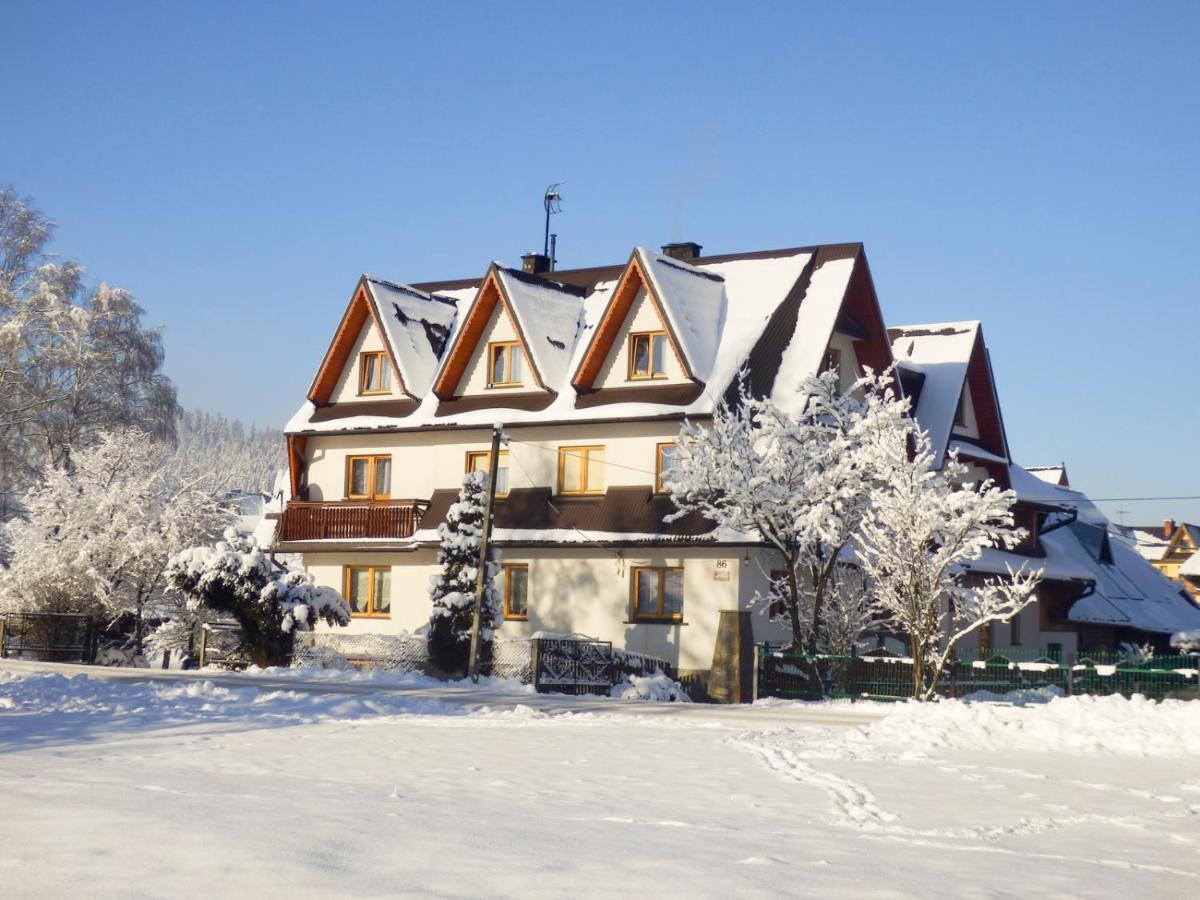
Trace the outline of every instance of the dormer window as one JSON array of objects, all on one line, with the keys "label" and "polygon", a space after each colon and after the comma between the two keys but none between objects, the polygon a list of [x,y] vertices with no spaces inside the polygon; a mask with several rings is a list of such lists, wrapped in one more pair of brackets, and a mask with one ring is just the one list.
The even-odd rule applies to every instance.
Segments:
[{"label": "dormer window", "polygon": [[661,378],[666,378],[665,363],[666,342],[667,338],[665,331],[633,333],[629,335],[629,380],[639,380]]},{"label": "dormer window", "polygon": [[523,352],[518,341],[505,341],[488,344],[488,386],[492,388],[521,386],[523,375]]},{"label": "dormer window", "polygon": [[360,353],[359,366],[359,395],[386,394],[391,392],[391,370],[385,350]]}]

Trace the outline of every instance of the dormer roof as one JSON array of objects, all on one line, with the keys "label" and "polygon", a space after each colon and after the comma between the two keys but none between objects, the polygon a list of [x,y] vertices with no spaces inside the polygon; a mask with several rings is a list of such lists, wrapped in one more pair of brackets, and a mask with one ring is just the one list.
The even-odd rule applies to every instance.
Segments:
[{"label": "dormer roof", "polygon": [[582,322],[584,289],[531,275],[493,263],[486,274],[458,332],[452,340],[434,385],[434,393],[444,400],[456,395],[472,354],[480,341],[497,305],[502,306],[511,322],[529,362],[537,387],[555,394],[564,379]]},{"label": "dormer roof", "polygon": [[457,304],[453,299],[364,275],[358,282],[308,393],[309,401],[318,407],[328,404],[338,379],[346,365],[356,340],[368,321],[374,324],[382,336],[401,395],[418,401],[428,390],[457,314]]}]

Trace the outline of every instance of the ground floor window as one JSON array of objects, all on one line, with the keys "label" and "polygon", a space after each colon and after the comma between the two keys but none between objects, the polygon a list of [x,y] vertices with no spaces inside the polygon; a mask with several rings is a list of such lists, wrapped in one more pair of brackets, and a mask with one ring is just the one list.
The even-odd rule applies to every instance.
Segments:
[{"label": "ground floor window", "polygon": [[682,567],[634,567],[632,571],[633,582],[634,620],[681,622],[683,616],[684,583]]},{"label": "ground floor window", "polygon": [[366,567],[344,567],[344,588],[343,595],[355,616],[390,616],[390,567],[364,566]]},{"label": "ground floor window", "polygon": [[503,568],[503,584],[504,618],[508,620],[526,620],[528,616],[528,591],[529,569],[528,564],[505,564]]}]

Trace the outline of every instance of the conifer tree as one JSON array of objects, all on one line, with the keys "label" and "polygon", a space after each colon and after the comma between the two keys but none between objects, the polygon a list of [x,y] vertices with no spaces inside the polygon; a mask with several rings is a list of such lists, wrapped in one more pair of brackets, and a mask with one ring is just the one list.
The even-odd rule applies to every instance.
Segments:
[{"label": "conifer tree", "polygon": [[[465,677],[468,670],[470,641],[484,512],[486,472],[473,472],[466,475],[457,501],[449,508],[446,521],[437,527],[441,545],[438,556],[441,573],[430,578],[430,595],[433,606],[429,631],[429,653],[432,663],[445,674],[454,677]],[[500,616],[500,602],[493,585],[499,566],[495,561],[500,554],[493,547],[490,551],[481,615],[479,656],[480,672],[490,671],[495,626]]]}]

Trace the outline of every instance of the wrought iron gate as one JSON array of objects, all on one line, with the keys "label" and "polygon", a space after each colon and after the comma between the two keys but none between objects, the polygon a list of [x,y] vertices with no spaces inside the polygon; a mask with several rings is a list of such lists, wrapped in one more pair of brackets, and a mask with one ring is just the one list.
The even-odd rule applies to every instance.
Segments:
[{"label": "wrought iron gate", "polygon": [[613,651],[611,642],[580,639],[534,639],[534,687],[540,692],[551,692],[571,694],[607,694],[612,684]]}]

